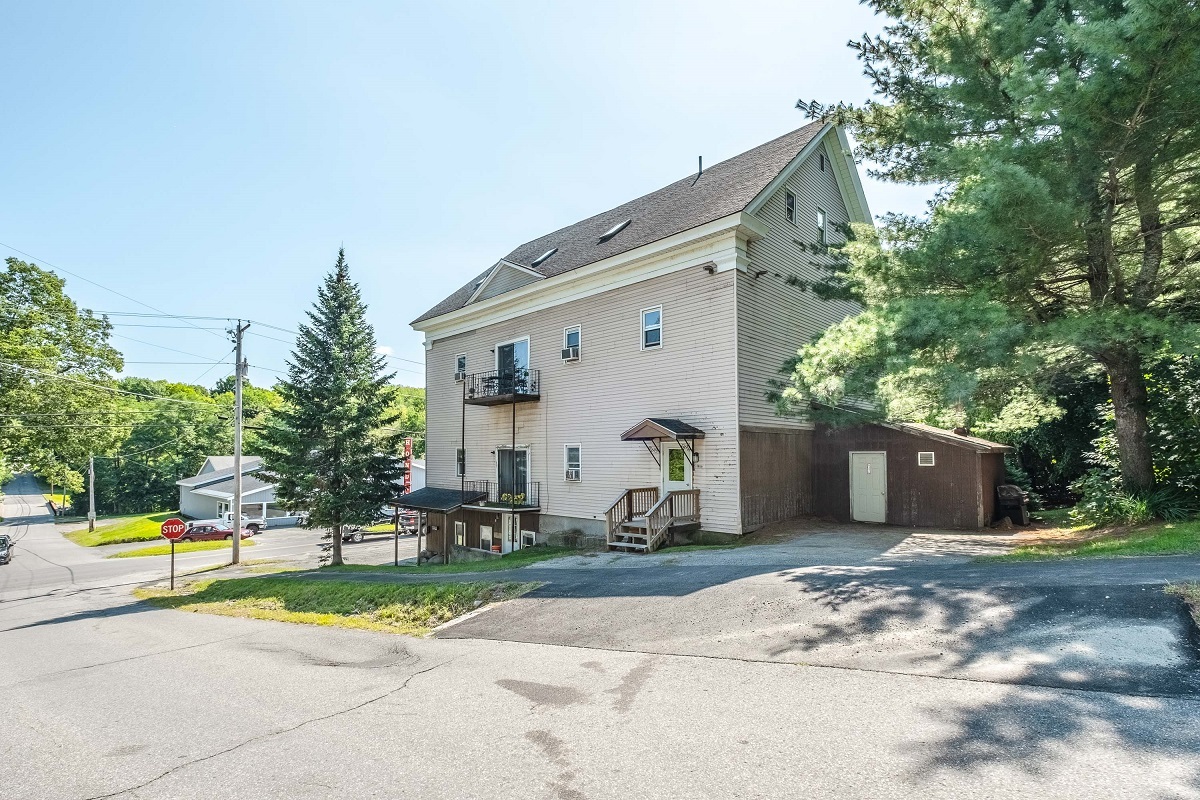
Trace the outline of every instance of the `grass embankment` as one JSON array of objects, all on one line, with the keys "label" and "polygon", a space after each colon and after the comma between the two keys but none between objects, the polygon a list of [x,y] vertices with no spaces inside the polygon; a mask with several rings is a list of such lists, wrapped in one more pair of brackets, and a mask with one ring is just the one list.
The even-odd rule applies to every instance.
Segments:
[{"label": "grass embankment", "polygon": [[163,589],[138,589],[135,595],[158,607],[204,613],[306,624],[374,630],[411,635],[424,635],[439,625],[489,603],[516,597],[532,588],[536,584],[498,583],[440,583],[406,584],[301,579],[270,576],[232,579],[201,580],[175,592]]},{"label": "grass embankment", "polygon": [[94,532],[83,530],[67,533],[66,537],[77,544],[89,547],[110,544],[144,541],[152,541],[161,538],[161,524],[172,516],[176,516],[178,512],[164,512],[152,514],[115,517],[101,522]]},{"label": "grass embankment", "polygon": [[1194,582],[1190,583],[1178,584],[1169,585],[1165,590],[1168,594],[1179,597],[1187,604],[1194,620],[1200,626],[1200,582]]},{"label": "grass embankment", "polygon": [[52,502],[58,507],[70,507],[72,500],[72,495],[68,494],[64,495],[57,493],[51,494],[45,493],[41,496],[48,502]]},{"label": "grass embankment", "polygon": [[455,562],[447,564],[402,565],[398,567],[390,565],[375,565],[347,564],[336,566],[323,567],[322,571],[345,572],[412,573],[421,574],[485,572],[514,569],[547,560],[570,555],[581,555],[590,552],[574,548],[541,546],[522,549],[502,556],[488,557],[482,560]]},{"label": "grass embankment", "polygon": [[1132,528],[1092,531],[1085,529],[1073,529],[1077,536],[1055,542],[1030,544],[1018,547],[1008,554],[990,557],[986,560],[1028,561],[1075,557],[1105,557],[1185,554],[1200,554],[1200,519],[1176,523],[1158,523]]},{"label": "grass embankment", "polygon": [[[162,544],[157,544],[146,547],[133,549],[111,554],[106,558],[129,558],[168,555],[172,552],[170,543],[164,540]],[[231,549],[232,541],[217,540],[215,541],[182,542],[175,544],[175,552],[178,554],[190,552],[226,549]],[[251,539],[244,539],[241,543],[242,548],[254,546],[255,542]]]}]

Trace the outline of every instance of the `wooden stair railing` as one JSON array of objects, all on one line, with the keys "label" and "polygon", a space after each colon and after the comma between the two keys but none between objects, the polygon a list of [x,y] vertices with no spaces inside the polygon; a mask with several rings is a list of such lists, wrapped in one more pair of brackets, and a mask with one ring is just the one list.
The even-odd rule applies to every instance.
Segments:
[{"label": "wooden stair railing", "polygon": [[698,522],[700,518],[699,490],[669,491],[647,514],[647,551],[651,552],[659,548],[670,532],[672,525],[683,522]]},{"label": "wooden stair railing", "polygon": [[626,490],[612,505],[605,513],[607,543],[612,544],[620,533],[623,525],[631,521],[636,517],[645,515],[658,501],[659,489],[655,487],[644,487]]}]

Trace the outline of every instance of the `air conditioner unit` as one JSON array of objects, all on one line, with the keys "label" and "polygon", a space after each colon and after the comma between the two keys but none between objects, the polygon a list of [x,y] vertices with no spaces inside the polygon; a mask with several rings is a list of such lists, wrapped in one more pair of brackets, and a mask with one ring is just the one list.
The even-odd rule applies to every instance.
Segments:
[{"label": "air conditioner unit", "polygon": [[581,470],[578,468],[568,468],[566,471],[566,481],[579,481],[581,476]]},{"label": "air conditioner unit", "polygon": [[569,361],[578,361],[580,357],[580,349],[578,345],[572,346],[563,348],[561,352],[561,357],[564,362]]},{"label": "air conditioner unit", "polygon": [[454,380],[457,382],[465,380],[466,376],[466,372],[454,372]]}]

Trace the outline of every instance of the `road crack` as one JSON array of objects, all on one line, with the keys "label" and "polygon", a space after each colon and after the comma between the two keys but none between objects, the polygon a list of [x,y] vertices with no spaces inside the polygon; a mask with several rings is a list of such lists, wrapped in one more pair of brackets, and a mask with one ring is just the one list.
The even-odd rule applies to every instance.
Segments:
[{"label": "road crack", "polygon": [[177,772],[187,768],[231,753],[251,744],[266,740],[292,732],[309,725],[338,717],[360,709],[385,699],[405,689],[414,678],[433,671],[456,660],[451,658],[410,674],[397,686],[381,694],[340,710],[310,718],[290,726],[251,737],[224,749],[177,765],[139,784],[113,792],[91,796],[85,800],[105,800],[138,791]]}]

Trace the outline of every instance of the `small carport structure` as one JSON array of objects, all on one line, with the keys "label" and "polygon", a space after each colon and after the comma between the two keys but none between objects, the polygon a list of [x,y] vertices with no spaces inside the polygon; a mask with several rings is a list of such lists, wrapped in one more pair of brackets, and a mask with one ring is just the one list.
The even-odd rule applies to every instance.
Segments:
[{"label": "small carport structure", "polygon": [[839,428],[817,426],[813,446],[813,511],[816,516],[843,521],[877,522],[904,526],[967,529],[981,529],[996,518],[996,487],[1005,482],[1004,454],[1014,450],[1009,446],[920,424],[886,422]]},{"label": "small carport structure", "polygon": [[[453,544],[450,531],[453,517],[465,505],[479,502],[486,499],[488,493],[480,491],[431,487],[425,487],[403,495],[395,501],[395,506],[424,513],[426,522],[425,526],[427,546],[445,555],[447,564]],[[420,560],[420,538],[418,538],[418,564]]]}]

